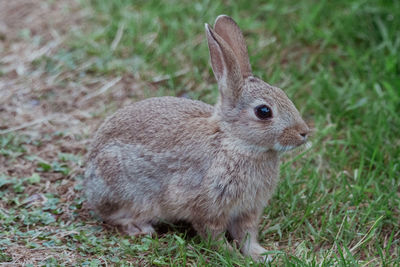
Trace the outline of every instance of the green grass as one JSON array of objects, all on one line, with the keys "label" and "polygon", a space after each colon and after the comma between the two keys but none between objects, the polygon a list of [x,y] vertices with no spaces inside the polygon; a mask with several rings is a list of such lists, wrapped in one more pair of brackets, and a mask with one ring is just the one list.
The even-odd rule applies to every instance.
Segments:
[{"label": "green grass", "polygon": [[[204,32],[204,22],[212,24],[218,14],[229,14],[238,22],[246,37],[254,73],[270,83],[283,88],[315,130],[312,139],[312,147],[306,151],[285,156],[278,188],[266,209],[260,226],[260,240],[274,258],[272,265],[303,266],[400,266],[400,19],[400,2],[384,0],[328,1],[225,1],[225,6],[217,1],[163,1],[93,0],[82,2],[83,7],[92,10],[85,27],[70,38],[68,46],[51,58],[42,58],[49,71],[68,71],[89,62],[79,75],[94,77],[132,76],[137,82],[142,82],[145,95],[185,95],[211,103],[215,102],[217,89],[210,66]],[[171,226],[154,238],[130,238],[105,228],[93,218],[80,216],[83,200],[80,194],[81,173],[68,176],[75,184],[76,197],[61,200],[57,194],[46,193],[47,202],[43,205],[27,205],[22,202],[29,194],[29,188],[49,173],[69,174],[68,164],[79,159],[59,155],[53,163],[37,161],[37,176],[19,177],[0,175],[0,199],[4,204],[0,211],[0,248],[14,243],[23,244],[29,249],[41,249],[53,251],[68,251],[77,255],[78,264],[94,266],[105,263],[127,265],[188,265],[229,266],[252,265],[251,260],[236,254],[232,255],[223,249],[213,249],[214,244],[189,233],[187,227]],[[3,135],[0,139],[0,153],[8,161],[14,160],[29,151],[24,148],[30,142],[21,136]],[[63,264],[55,256],[42,262],[51,265]],[[11,261],[4,249],[0,249],[0,261]],[[168,79],[153,84],[154,77],[169,75]],[[119,42],[115,42],[118,29],[123,33]],[[62,186],[64,181],[55,181],[54,186]],[[42,184],[39,190],[46,192]]]}]

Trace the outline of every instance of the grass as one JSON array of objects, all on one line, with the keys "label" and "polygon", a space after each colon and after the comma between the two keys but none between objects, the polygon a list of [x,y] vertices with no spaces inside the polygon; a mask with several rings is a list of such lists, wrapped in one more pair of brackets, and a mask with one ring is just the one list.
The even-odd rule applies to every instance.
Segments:
[{"label": "grass", "polygon": [[[221,3],[217,1],[164,1],[93,0],[81,2],[82,8],[89,10],[84,26],[69,36],[67,45],[50,56],[44,56],[33,63],[51,73],[75,73],[74,82],[83,76],[92,79],[120,76],[139,84],[141,92],[130,97],[130,103],[147,96],[164,95],[183,95],[214,104],[217,94],[217,88],[210,68],[204,32],[204,22],[212,24],[218,14],[230,14],[244,30],[254,73],[267,81],[284,89],[313,128],[312,147],[302,152],[291,153],[283,158],[280,183],[263,216],[260,228],[260,240],[274,258],[272,265],[301,266],[400,266],[400,258],[400,60],[400,2],[383,0],[327,1],[238,1]],[[87,214],[81,191],[83,151],[64,153],[58,150],[44,160],[35,152],[46,144],[60,142],[66,137],[60,133],[34,141],[22,133],[0,134],[0,160],[9,166],[22,161],[34,166],[25,172],[0,174],[0,262],[12,262],[17,248],[34,255],[49,254],[35,261],[40,265],[162,265],[240,266],[254,265],[249,258],[230,254],[222,248],[213,250],[214,242],[201,240],[186,226],[164,226],[154,238],[133,238],[121,235]],[[97,110],[93,116],[102,119],[119,106],[108,102],[102,110]],[[88,140],[90,133],[75,138]]]}]

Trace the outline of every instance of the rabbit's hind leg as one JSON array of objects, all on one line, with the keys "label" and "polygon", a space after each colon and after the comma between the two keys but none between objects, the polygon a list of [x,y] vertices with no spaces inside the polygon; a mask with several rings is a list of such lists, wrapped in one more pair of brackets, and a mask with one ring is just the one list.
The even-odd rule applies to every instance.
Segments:
[{"label": "rabbit's hind leg", "polygon": [[121,223],[121,227],[122,231],[128,235],[133,236],[148,235],[152,235],[155,231],[151,224],[149,223],[141,223],[139,224],[132,221],[131,222],[123,224],[123,226]]},{"label": "rabbit's hind leg", "polygon": [[151,220],[146,220],[142,218],[136,219],[132,215],[131,210],[126,208],[122,208],[117,211],[109,217],[107,221],[114,225],[119,226],[122,231],[127,234],[131,236],[148,235],[152,235],[155,231],[150,221]]}]

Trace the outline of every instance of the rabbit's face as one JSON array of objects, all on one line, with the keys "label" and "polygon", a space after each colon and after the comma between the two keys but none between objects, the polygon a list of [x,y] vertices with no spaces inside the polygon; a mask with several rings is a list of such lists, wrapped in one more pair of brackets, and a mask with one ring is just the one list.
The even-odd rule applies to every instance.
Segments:
[{"label": "rabbit's face", "polygon": [[268,149],[279,151],[288,151],[305,143],[309,132],[309,128],[303,120],[294,105],[287,96],[281,89],[272,86],[257,78],[251,76],[243,80],[243,85],[241,89],[241,95],[232,111],[227,114],[225,118],[230,121],[233,127],[230,130],[233,135],[249,144]]}]

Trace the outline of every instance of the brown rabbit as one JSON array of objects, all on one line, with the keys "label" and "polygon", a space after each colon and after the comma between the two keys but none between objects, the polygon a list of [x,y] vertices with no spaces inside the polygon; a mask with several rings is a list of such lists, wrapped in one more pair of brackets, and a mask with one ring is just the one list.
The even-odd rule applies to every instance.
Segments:
[{"label": "brown rabbit", "polygon": [[305,143],[309,129],[293,104],[282,90],[272,86],[253,76],[243,35],[236,23],[229,16],[221,15],[217,19],[213,30],[207,23],[205,26],[213,71],[218,82],[220,97],[216,105],[212,106],[199,101],[173,97],[150,98],[133,104],[118,111],[104,122],[95,136],[89,156],[86,173],[86,193],[88,201],[98,215],[106,221],[120,226],[130,235],[149,234],[154,232],[152,225],[160,221],[188,221],[202,237],[210,235],[215,238],[227,230],[239,243],[244,254],[263,261],[265,249],[258,244],[257,237],[259,219],[277,183],[279,170],[279,152],[289,150]]}]

